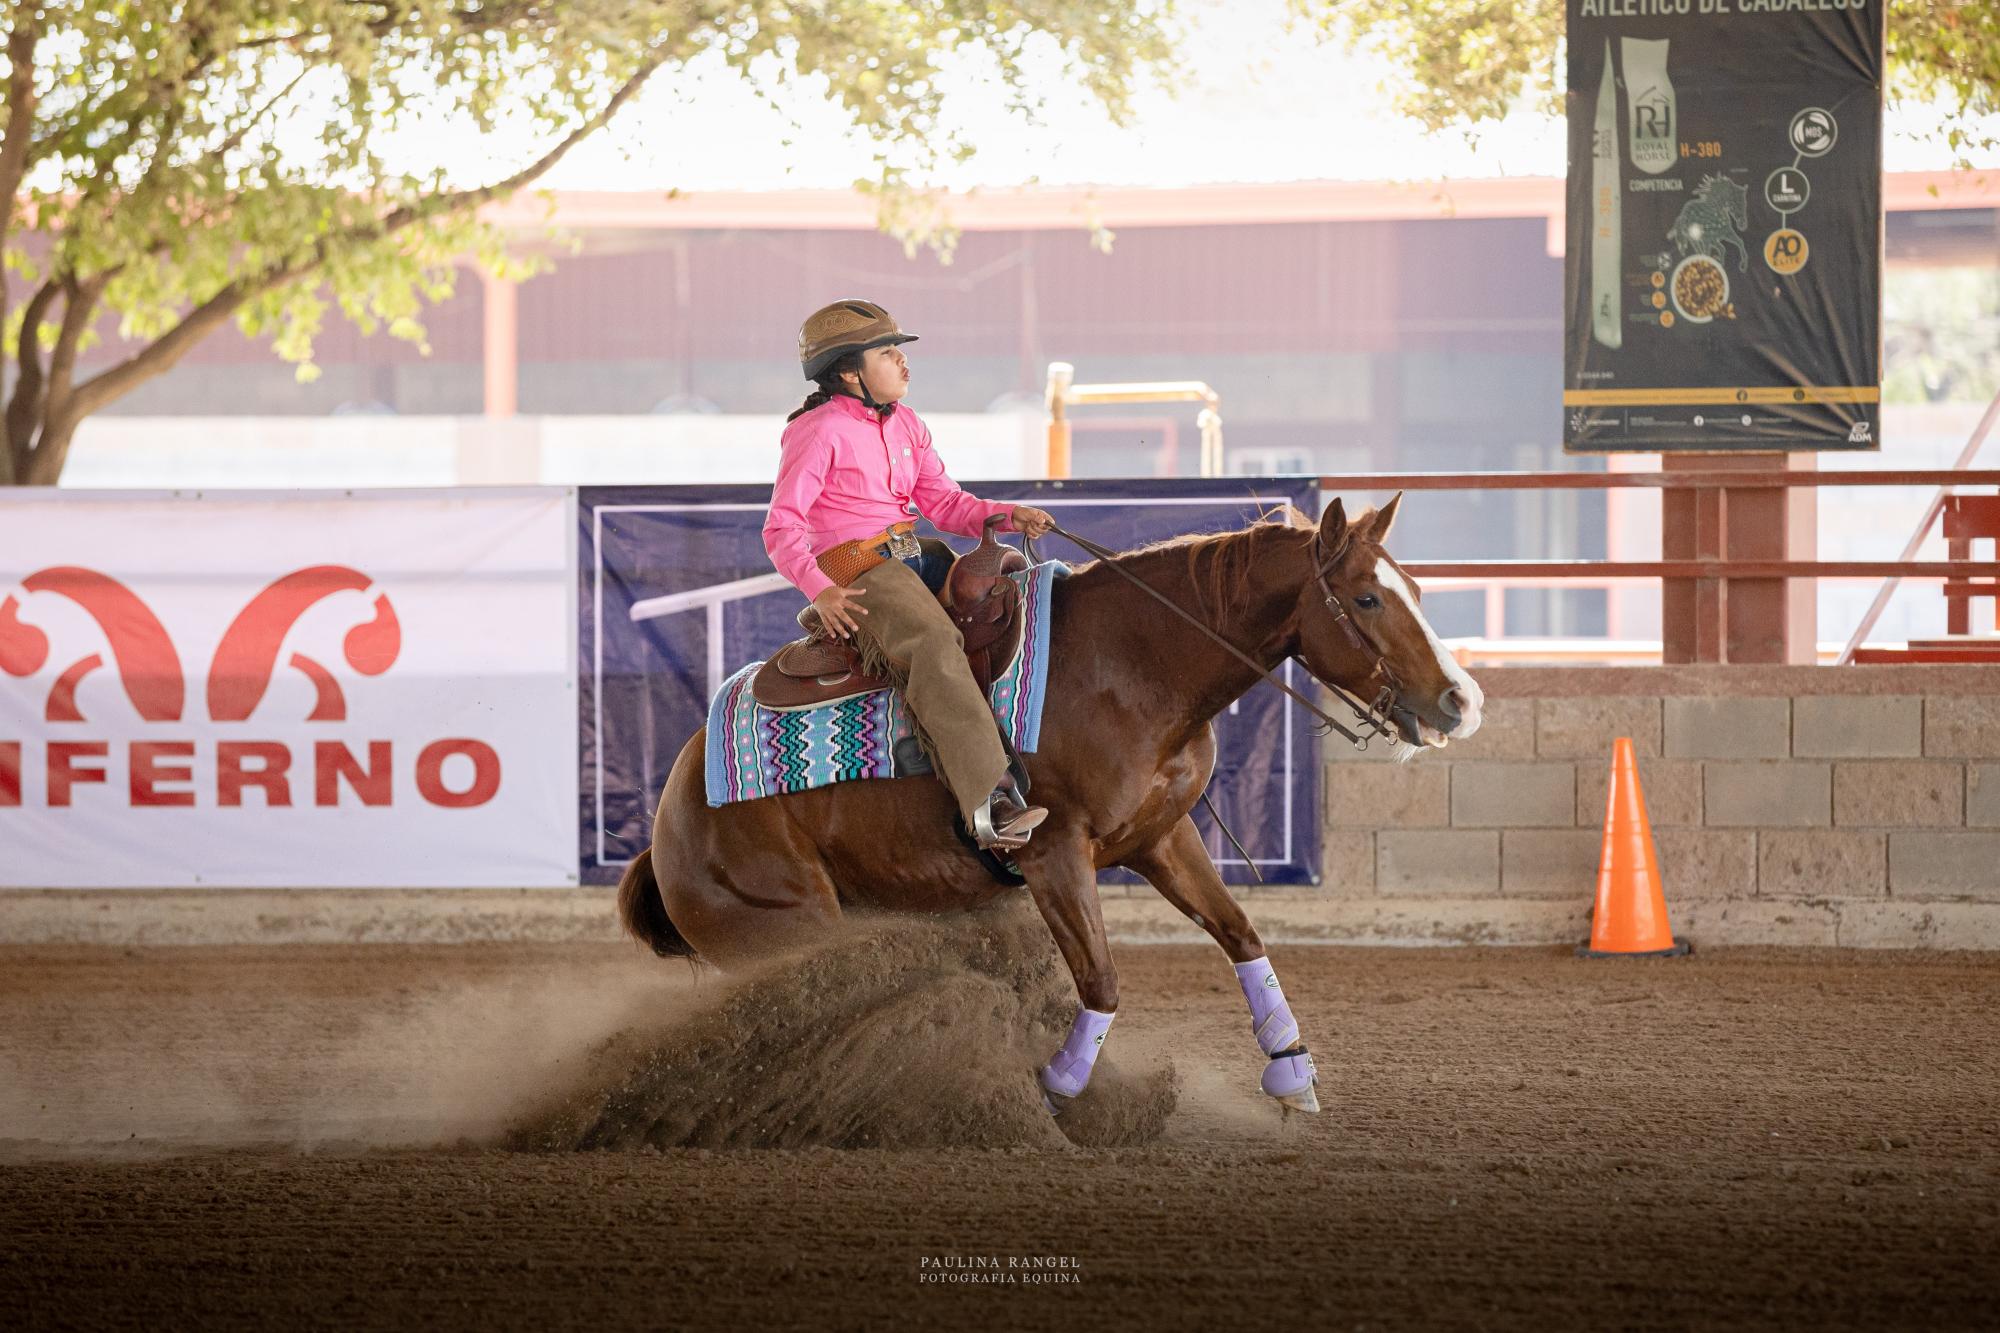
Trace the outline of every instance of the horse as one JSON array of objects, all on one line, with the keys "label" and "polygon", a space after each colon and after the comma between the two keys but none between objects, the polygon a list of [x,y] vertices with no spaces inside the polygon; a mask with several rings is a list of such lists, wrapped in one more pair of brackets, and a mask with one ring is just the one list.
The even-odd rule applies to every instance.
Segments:
[{"label": "horse", "polygon": [[[1081,565],[1054,585],[1048,686],[1038,750],[1023,756],[1036,802],[1052,812],[1014,861],[1071,974],[1082,1006],[1068,1040],[1039,1074],[1045,1102],[1054,1113],[1083,1091],[1120,1000],[1101,912],[1096,874],[1108,866],[1133,870],[1219,944],[1235,968],[1266,1063],[1260,1087],[1287,1107],[1317,1112],[1316,1071],[1255,927],[1222,882],[1189,813],[1207,787],[1217,752],[1212,719],[1290,657],[1318,679],[1379,702],[1377,715],[1406,759],[1477,731],[1484,693],[1440,641],[1420,610],[1421,590],[1383,547],[1403,497],[1349,520],[1336,498],[1317,523],[1290,507],[1233,532],[1185,537]],[[681,751],[661,792],[651,844],[626,868],[617,893],[624,928],[662,956],[697,958],[727,966],[811,943],[851,909],[932,914],[975,909],[1019,888],[999,881],[963,844],[952,826],[956,806],[943,783],[924,777],[871,780],[710,807],[704,793],[705,732],[698,730]],[[1133,589],[1119,568],[1182,608],[1238,652],[1197,634]]]},{"label": "horse", "polygon": [[1704,254],[1720,262],[1726,260],[1727,247],[1734,246],[1739,256],[1739,271],[1747,270],[1747,251],[1738,233],[1748,227],[1746,186],[1719,175],[1706,175],[1678,215],[1667,235],[1684,255],[1694,253]]}]

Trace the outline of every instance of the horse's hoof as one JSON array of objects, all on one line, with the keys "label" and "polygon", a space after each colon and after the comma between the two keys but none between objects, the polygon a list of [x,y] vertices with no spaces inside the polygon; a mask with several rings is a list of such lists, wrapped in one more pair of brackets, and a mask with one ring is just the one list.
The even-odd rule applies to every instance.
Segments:
[{"label": "horse's hoof", "polygon": [[1047,1110],[1052,1117],[1060,1117],[1063,1112],[1074,1099],[1060,1094],[1050,1092],[1047,1087],[1041,1088],[1042,1099]]}]

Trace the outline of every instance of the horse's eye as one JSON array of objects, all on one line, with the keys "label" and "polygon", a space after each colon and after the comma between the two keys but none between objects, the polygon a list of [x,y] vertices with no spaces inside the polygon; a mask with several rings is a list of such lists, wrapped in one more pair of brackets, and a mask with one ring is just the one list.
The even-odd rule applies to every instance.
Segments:
[{"label": "horse's eye", "polygon": [[1359,594],[1355,599],[1355,603],[1358,609],[1370,610],[1379,608],[1381,604],[1379,598],[1372,594]]}]

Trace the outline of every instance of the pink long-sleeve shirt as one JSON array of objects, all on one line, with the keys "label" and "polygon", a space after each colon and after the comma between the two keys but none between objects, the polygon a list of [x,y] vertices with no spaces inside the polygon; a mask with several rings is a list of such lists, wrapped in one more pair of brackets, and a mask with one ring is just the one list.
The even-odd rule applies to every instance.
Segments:
[{"label": "pink long-sleeve shirt", "polygon": [[815,557],[833,546],[875,534],[921,515],[942,531],[978,537],[988,516],[1003,516],[1003,531],[1012,531],[1011,505],[980,500],[964,491],[949,476],[933,445],[930,432],[915,412],[899,403],[885,420],[855,398],[842,395],[791,421],[783,435],[780,467],[763,533],[766,549],[776,568],[810,600],[833,583],[816,564]]}]

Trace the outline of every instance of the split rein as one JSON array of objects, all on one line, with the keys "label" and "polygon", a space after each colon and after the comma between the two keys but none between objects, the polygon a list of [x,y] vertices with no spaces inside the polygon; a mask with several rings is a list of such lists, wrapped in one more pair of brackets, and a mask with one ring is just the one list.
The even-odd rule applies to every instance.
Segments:
[{"label": "split rein", "polygon": [[[1191,625],[1311,713],[1325,727],[1346,737],[1357,750],[1365,750],[1371,739],[1393,735],[1389,711],[1396,697],[1395,678],[1383,654],[1368,641],[1334,592],[1327,575],[1329,562],[1320,557],[1320,537],[1315,533],[1316,577],[1326,604],[1355,647],[1375,660],[1369,679],[1381,681],[1381,688],[1372,704],[1366,704],[1344,687],[1322,680],[1301,662],[1300,669],[1312,680],[1348,705],[1365,731],[1361,734],[1349,729],[1303,693],[1284,682],[1197,617],[1119,564],[1119,554],[1054,524],[1051,530],[1083,549]],[[1032,538],[1023,536],[1029,558],[1039,563]]]}]

